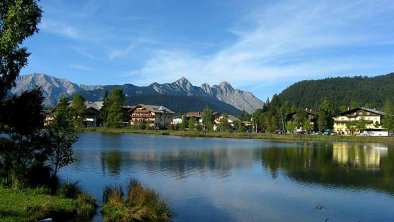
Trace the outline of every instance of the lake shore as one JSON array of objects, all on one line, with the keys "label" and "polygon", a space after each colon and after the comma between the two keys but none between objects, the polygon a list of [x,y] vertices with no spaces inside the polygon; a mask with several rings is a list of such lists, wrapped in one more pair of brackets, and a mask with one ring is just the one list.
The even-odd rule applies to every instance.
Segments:
[{"label": "lake shore", "polygon": [[352,142],[369,143],[373,143],[394,144],[394,137],[379,137],[357,136],[340,136],[314,135],[292,134],[288,134],[284,135],[280,134],[258,133],[223,132],[201,131],[184,131],[162,130],[139,130],[127,128],[113,128],[97,127],[95,128],[84,128],[79,130],[79,132],[91,132],[114,133],[128,133],[137,134],[160,135],[178,136],[187,137],[200,137],[223,138],[248,139],[264,139],[287,140],[306,140],[338,142]]}]

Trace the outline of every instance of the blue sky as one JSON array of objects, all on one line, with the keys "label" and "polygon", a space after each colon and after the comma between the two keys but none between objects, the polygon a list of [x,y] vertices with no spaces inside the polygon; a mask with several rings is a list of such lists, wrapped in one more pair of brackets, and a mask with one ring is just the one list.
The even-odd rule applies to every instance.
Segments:
[{"label": "blue sky", "polygon": [[27,40],[25,44],[32,54],[29,58],[29,65],[22,70],[22,74],[43,73],[66,79],[79,84],[120,84],[129,83],[141,86],[155,82],[162,83],[172,82],[184,76],[194,85],[198,86],[203,83],[218,84],[222,81],[227,81],[236,88],[254,93],[258,97],[263,100],[282,90],[291,84],[305,79],[319,79],[329,77],[362,75],[373,76],[394,72],[394,2],[390,0],[348,0],[306,1],[204,0],[113,0],[109,1],[99,0],[41,0],[39,4],[44,12],[39,28],[40,32]]}]

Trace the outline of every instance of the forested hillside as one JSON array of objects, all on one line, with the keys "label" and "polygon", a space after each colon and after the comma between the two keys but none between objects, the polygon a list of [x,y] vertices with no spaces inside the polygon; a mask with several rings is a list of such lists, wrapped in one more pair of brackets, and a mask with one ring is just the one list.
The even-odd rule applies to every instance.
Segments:
[{"label": "forested hillside", "polygon": [[282,101],[288,101],[295,104],[296,107],[306,107],[316,109],[325,96],[337,106],[335,107],[363,106],[381,109],[384,103],[387,98],[394,102],[394,73],[389,73],[391,74],[373,77],[364,77],[360,76],[354,77],[344,77],[328,78],[321,80],[310,80],[302,81],[292,85],[280,93],[279,96]]},{"label": "forested hillside", "polygon": [[206,96],[192,96],[170,95],[141,95],[139,96],[126,97],[125,104],[153,104],[162,105],[168,108],[177,113],[183,113],[195,111],[202,111],[207,105],[211,109],[218,112],[229,113],[227,114],[237,115],[241,113],[241,111],[230,105],[225,103]]}]

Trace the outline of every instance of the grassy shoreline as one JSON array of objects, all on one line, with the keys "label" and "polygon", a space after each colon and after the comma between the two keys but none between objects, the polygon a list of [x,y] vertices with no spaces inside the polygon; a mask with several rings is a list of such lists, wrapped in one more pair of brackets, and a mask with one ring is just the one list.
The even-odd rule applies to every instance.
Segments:
[{"label": "grassy shoreline", "polygon": [[95,128],[88,128],[80,129],[79,132],[90,132],[113,133],[115,134],[120,133],[145,134],[154,135],[167,135],[171,136],[194,137],[200,137],[223,138],[248,139],[264,139],[287,140],[310,140],[319,141],[342,142],[352,142],[369,143],[373,143],[394,144],[394,137],[380,137],[346,136],[336,136],[314,135],[282,135],[278,134],[258,133],[250,133],[228,132],[219,132],[197,131],[183,131],[161,130],[139,130],[127,128],[112,128],[99,127]]},{"label": "grassy shoreline", "polygon": [[76,210],[76,204],[73,199],[56,196],[51,196],[46,194],[38,189],[29,189],[17,190],[9,188],[0,187],[0,221],[11,221],[15,222],[20,221],[35,221],[49,217],[62,220],[62,219],[73,218]]}]

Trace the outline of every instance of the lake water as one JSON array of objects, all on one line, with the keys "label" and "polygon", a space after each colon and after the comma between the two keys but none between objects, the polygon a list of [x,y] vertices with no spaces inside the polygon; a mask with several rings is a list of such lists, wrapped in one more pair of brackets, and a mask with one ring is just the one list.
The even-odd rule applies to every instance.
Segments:
[{"label": "lake water", "polygon": [[[76,162],[59,171],[62,178],[77,181],[86,190],[94,194],[100,202],[105,185],[126,184],[132,177],[140,180],[143,184],[156,190],[167,200],[176,216],[174,221],[331,221],[394,221],[394,147],[381,144],[368,144],[303,141],[221,139],[211,138],[194,138],[124,134],[83,133],[74,147]],[[93,221],[103,220],[99,212]]]}]

